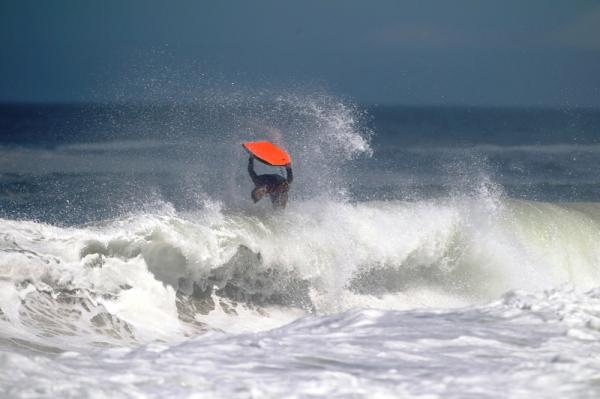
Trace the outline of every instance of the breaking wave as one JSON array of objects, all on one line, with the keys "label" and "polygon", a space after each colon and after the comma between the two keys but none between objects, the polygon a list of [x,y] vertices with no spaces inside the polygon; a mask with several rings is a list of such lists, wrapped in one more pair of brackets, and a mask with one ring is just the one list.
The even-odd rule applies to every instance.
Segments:
[{"label": "breaking wave", "polygon": [[432,201],[355,203],[314,200],[294,203],[285,213],[276,214],[223,209],[219,203],[209,202],[198,212],[178,213],[166,204],[160,210],[77,227],[59,227],[32,221],[0,220],[0,319],[3,342],[48,350],[79,345],[134,344],[158,339],[175,340],[206,330],[255,331],[283,325],[306,313],[328,314],[358,307],[399,309],[464,306],[494,300],[507,291],[519,289],[534,291],[568,284],[577,289],[587,290],[600,284],[600,204],[563,205],[479,197],[464,197]]}]

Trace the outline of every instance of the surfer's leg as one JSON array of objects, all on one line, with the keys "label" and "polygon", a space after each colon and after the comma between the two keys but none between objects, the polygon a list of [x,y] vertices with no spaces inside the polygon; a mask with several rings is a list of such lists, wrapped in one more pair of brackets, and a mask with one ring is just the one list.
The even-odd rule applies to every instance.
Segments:
[{"label": "surfer's leg", "polygon": [[272,202],[273,208],[276,209],[282,209],[286,207],[287,202],[288,198],[288,194],[287,191],[283,191],[279,192],[274,192],[270,194]]},{"label": "surfer's leg", "polygon": [[288,191],[285,191],[280,194],[279,202],[282,209],[286,207],[288,200]]}]

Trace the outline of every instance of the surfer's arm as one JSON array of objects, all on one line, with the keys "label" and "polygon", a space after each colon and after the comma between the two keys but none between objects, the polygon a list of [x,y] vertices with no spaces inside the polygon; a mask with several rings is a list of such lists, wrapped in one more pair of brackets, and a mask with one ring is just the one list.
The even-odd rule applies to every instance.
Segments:
[{"label": "surfer's arm", "polygon": [[254,159],[252,156],[249,158],[248,165],[248,172],[253,182],[258,185],[260,183],[258,175],[255,173],[254,168]]},{"label": "surfer's arm", "polygon": [[288,184],[291,184],[293,180],[293,174],[291,166],[291,164],[289,164],[285,166],[286,170],[286,179]]}]

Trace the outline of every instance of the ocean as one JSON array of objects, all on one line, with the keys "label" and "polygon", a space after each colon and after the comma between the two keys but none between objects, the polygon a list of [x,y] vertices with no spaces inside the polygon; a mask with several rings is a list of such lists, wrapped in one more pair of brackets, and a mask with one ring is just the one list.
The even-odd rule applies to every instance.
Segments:
[{"label": "ocean", "polygon": [[[600,389],[600,297],[600,109],[569,109],[358,105],[325,93],[291,94],[254,93],[178,103],[94,104],[0,104],[0,396],[7,398],[208,398],[362,398],[598,398]],[[267,139],[283,145],[292,154],[294,177],[287,209],[274,211],[267,199],[253,205],[243,140]],[[259,163],[258,173],[270,171]]]}]

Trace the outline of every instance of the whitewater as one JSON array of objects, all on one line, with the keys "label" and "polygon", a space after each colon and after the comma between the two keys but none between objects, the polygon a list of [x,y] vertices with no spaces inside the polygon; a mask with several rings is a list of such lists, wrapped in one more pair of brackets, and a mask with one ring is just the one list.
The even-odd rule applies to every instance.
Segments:
[{"label": "whitewater", "polygon": [[[42,146],[18,141],[2,144],[0,243],[0,395],[9,398],[54,397],[76,398],[215,397],[221,398],[304,397],[516,398],[543,397],[596,398],[600,393],[600,360],[594,355],[600,348],[600,202],[594,202],[589,186],[595,184],[596,146],[528,143],[406,146],[365,122],[366,113],[328,95],[291,96],[215,103],[202,111],[117,108],[121,119],[116,125],[74,126],[75,136],[60,135]],[[272,212],[268,203],[251,205],[241,140],[264,137],[285,144],[294,157],[295,180],[290,203],[286,211]],[[563,202],[565,175],[570,177],[583,197]],[[71,120],[70,112],[53,110],[56,120]],[[43,119],[39,131],[49,134],[54,125]],[[512,195],[526,180],[529,190]],[[96,135],[82,141],[84,131]],[[141,137],[141,131],[160,133]],[[524,195],[533,189],[538,197]]]}]

